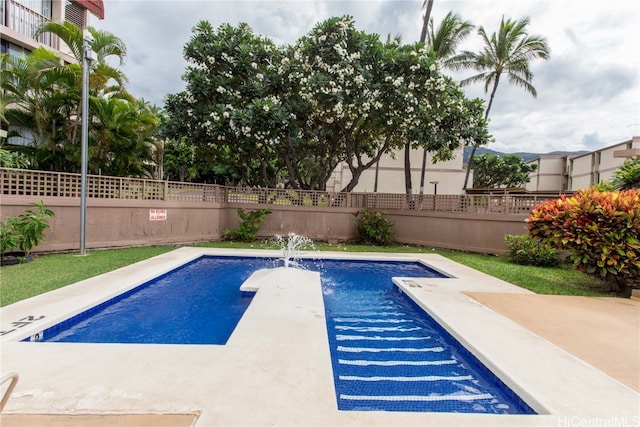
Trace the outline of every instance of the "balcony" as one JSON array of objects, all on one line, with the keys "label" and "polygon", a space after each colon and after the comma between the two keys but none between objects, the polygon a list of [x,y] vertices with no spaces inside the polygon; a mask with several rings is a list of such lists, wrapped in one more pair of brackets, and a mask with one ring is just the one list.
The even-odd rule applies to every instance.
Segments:
[{"label": "balcony", "polygon": [[49,21],[50,19],[30,9],[24,5],[14,0],[0,0],[0,23],[8,28],[25,37],[29,38],[54,49],[58,50],[60,46],[59,38],[49,33],[45,33],[41,35],[36,39],[33,35],[36,29],[45,22]]}]

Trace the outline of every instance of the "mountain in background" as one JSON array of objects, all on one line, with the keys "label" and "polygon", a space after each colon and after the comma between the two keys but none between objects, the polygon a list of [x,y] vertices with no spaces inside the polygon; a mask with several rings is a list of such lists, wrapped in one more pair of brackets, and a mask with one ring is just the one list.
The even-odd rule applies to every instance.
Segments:
[{"label": "mountain in background", "polygon": [[[590,151],[555,151],[543,154],[539,153],[522,152],[510,153],[505,153],[483,147],[479,147],[476,151],[475,156],[479,156],[486,153],[493,154],[500,156],[507,154],[511,154],[519,156],[526,162],[536,159],[544,155],[574,156],[588,153]],[[463,161],[466,166],[472,149],[472,147],[466,147],[464,150],[464,156]]]}]

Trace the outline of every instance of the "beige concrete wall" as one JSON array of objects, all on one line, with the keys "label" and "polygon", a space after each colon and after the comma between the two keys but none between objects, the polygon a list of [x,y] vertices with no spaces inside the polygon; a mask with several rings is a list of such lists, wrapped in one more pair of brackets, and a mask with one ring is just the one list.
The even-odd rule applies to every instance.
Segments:
[{"label": "beige concrete wall", "polygon": [[593,184],[611,179],[615,171],[628,157],[640,155],[640,137],[636,136],[630,140],[617,144],[580,156],[569,159],[569,189],[573,191],[586,188]]},{"label": "beige concrete wall", "polygon": [[590,153],[585,155],[573,158],[569,160],[569,169],[570,173],[569,178],[569,189],[572,190],[583,189],[590,186],[594,179],[594,153]]},{"label": "beige concrete wall", "polygon": [[537,191],[542,192],[546,191],[555,192],[567,189],[566,174],[566,156],[542,156],[537,159],[527,162],[529,164],[536,164],[537,168],[535,172],[530,175],[531,179],[529,183],[525,184],[525,188],[530,191]]},{"label": "beige concrete wall", "polygon": [[[97,199],[87,199],[86,228],[86,248],[95,248],[120,247],[219,240],[227,223],[226,210],[220,208],[220,203],[123,200]],[[0,213],[1,218],[23,212],[32,203],[42,200],[48,208],[54,211],[55,216],[49,219],[51,228],[45,232],[46,242],[37,247],[37,251],[62,251],[78,249],[80,237],[80,198],[33,198],[3,195]],[[150,221],[150,209],[167,209],[166,221]]]},{"label": "beige concrete wall", "polygon": [[630,140],[582,155],[569,158],[565,156],[543,156],[527,163],[538,165],[538,169],[531,177],[531,181],[524,187],[530,191],[552,192],[561,191],[574,191],[586,188],[601,181],[607,181],[611,179],[614,173],[627,158],[640,156],[640,137],[636,136]]},{"label": "beige concrete wall", "polygon": [[[435,185],[430,182],[438,181],[437,194],[461,194],[466,171],[463,167],[463,150],[461,148],[455,151],[453,160],[434,163],[432,152],[427,154],[424,194],[434,194]],[[382,193],[405,193],[404,160],[404,150],[397,150],[393,156],[385,155],[381,158],[378,168],[378,185],[377,192]],[[336,169],[327,186],[327,190],[339,192],[346,186],[351,179],[352,175],[346,164],[342,163]],[[410,162],[411,162],[413,194],[420,194],[420,180],[422,164],[423,149],[411,150]],[[362,173],[358,184],[353,191],[355,192],[368,193],[374,192],[375,184],[376,167],[374,166]],[[472,182],[472,175],[469,181]]]},{"label": "beige concrete wall", "polygon": [[[266,238],[291,232],[307,236],[315,240],[335,242],[354,240],[358,238],[354,223],[355,208],[279,206],[254,204],[249,207],[245,204],[221,203],[91,199],[87,199],[86,248],[100,248],[185,243],[220,240],[225,229],[238,227],[239,219],[235,209],[242,207],[253,209],[267,207],[272,210],[260,227],[259,237]],[[502,253],[505,249],[504,234],[523,234],[526,214],[518,215],[431,212],[407,210],[391,210],[384,213],[393,222],[397,241],[403,243],[489,253]],[[80,200],[73,198],[43,198],[3,195],[0,207],[0,219],[23,212],[30,204],[41,200],[56,213],[50,220],[51,228],[45,232],[46,242],[36,248],[35,252],[78,250],[80,234]],[[166,209],[166,221],[150,221],[150,209]]]},{"label": "beige concrete wall", "polygon": [[[354,223],[356,209],[342,208],[302,207],[288,206],[263,206],[272,210],[272,213],[266,216],[264,221],[261,225],[258,237],[269,238],[277,234],[286,235],[291,232],[310,237],[316,240],[329,241],[347,241],[357,239],[357,234]],[[236,212],[237,208],[247,207],[246,204],[230,205],[224,209],[227,213],[227,223],[225,228],[233,229],[239,225],[240,221]],[[261,208],[258,206],[252,206],[251,210]]]},{"label": "beige concrete wall", "polygon": [[526,232],[526,215],[482,215],[476,214],[400,211],[388,212],[387,217],[394,222],[394,227],[396,239],[403,243],[484,253],[501,253],[506,249],[504,238],[506,234],[522,234]]}]

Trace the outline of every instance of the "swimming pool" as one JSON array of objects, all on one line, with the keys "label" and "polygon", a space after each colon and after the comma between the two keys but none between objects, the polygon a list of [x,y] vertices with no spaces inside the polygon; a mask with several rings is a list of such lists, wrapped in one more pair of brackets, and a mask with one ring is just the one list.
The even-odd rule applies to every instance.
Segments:
[{"label": "swimming pool", "polygon": [[[326,315],[326,323],[333,368],[336,397],[340,410],[360,410],[504,413],[533,413],[522,401],[392,284],[391,277],[444,277],[420,262],[374,262],[331,260],[317,260],[305,264],[310,269],[320,270]],[[102,304],[90,313],[83,313],[65,323],[44,331],[43,341],[86,342],[224,344],[252,299],[238,291],[239,286],[254,270],[275,266],[275,259],[247,257],[211,257],[205,256]],[[187,306],[188,310],[172,314],[163,321],[149,321],[170,306]],[[223,314],[221,310],[211,310],[213,300],[224,306],[235,307],[231,314]],[[215,341],[193,337],[193,330],[198,330],[198,336],[221,335]],[[150,290],[159,291],[150,301],[144,299]],[[168,332],[169,338],[157,340],[160,332]],[[97,333],[104,327],[109,330],[105,337]],[[121,336],[134,330],[134,339]],[[210,312],[221,314],[219,318],[209,318]],[[177,326],[186,319],[186,328]],[[213,296],[202,292],[213,290]],[[224,333],[215,331],[221,326]]]}]

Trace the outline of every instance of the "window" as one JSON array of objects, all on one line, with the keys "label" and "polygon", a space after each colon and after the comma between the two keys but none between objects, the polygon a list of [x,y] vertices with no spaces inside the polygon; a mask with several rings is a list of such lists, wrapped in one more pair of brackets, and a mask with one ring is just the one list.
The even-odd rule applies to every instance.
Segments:
[{"label": "window", "polygon": [[0,47],[0,52],[3,54],[8,54],[14,56],[24,56],[29,54],[31,52],[25,48],[10,42],[6,40],[1,40]]}]

